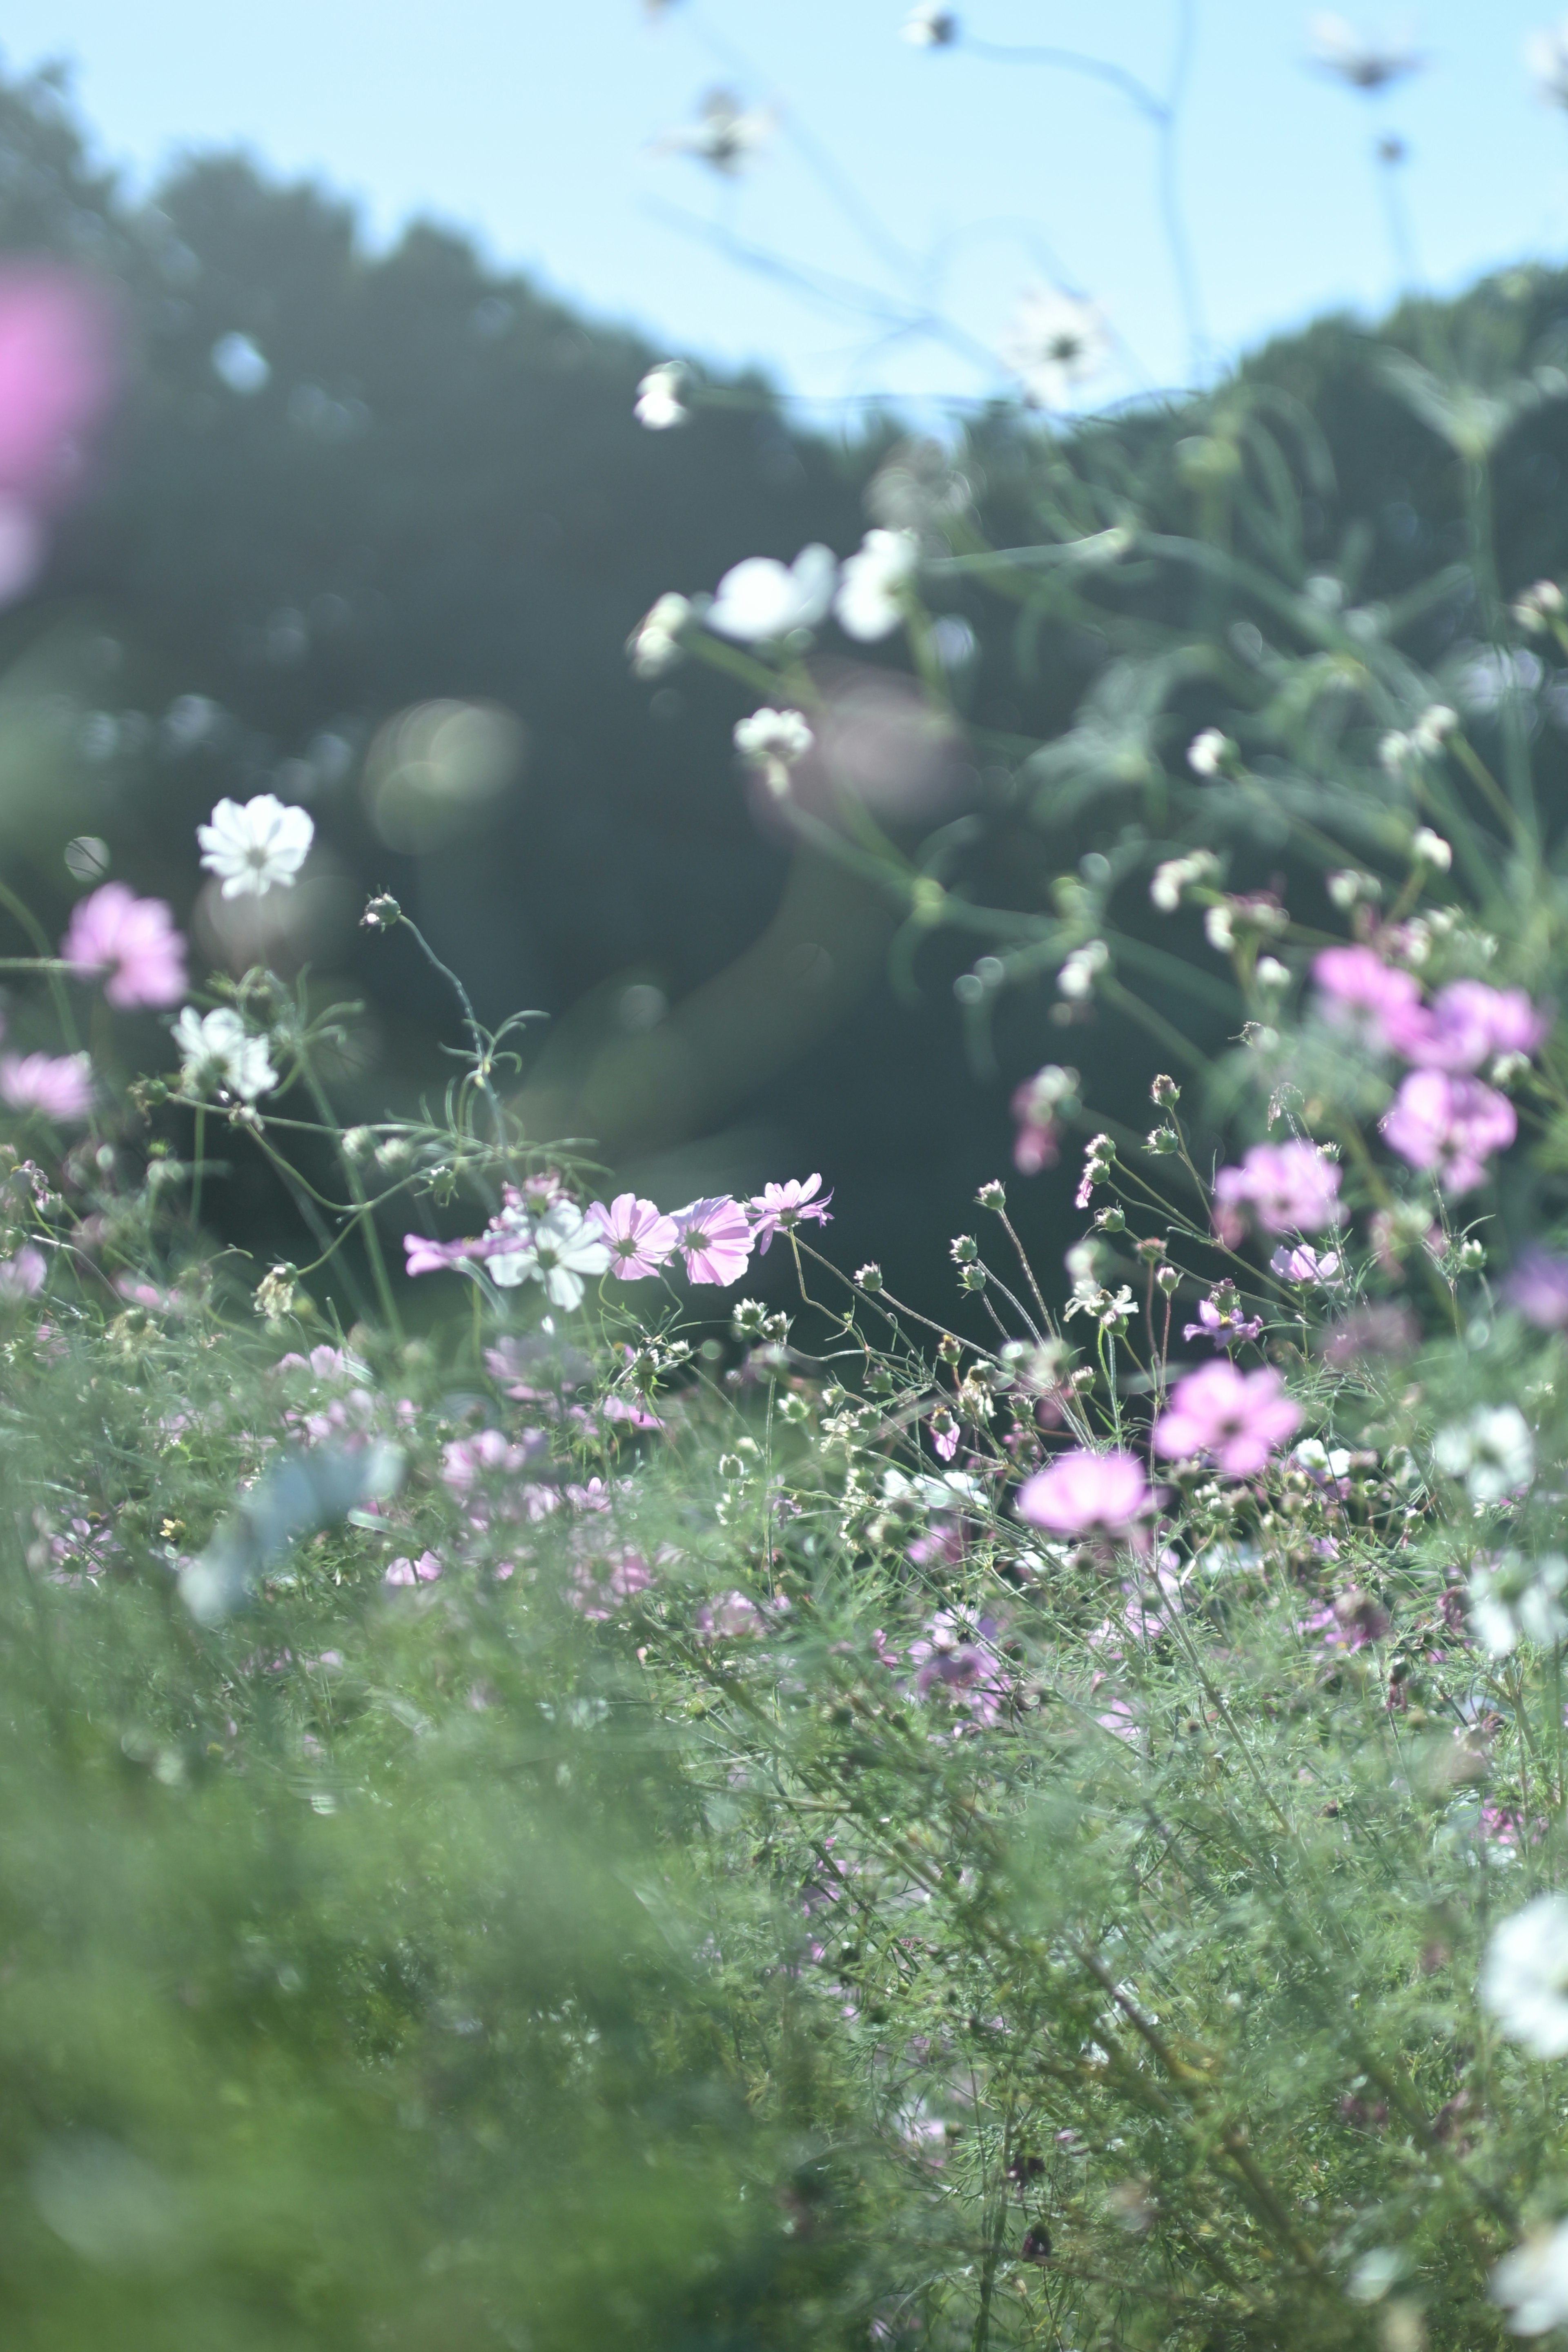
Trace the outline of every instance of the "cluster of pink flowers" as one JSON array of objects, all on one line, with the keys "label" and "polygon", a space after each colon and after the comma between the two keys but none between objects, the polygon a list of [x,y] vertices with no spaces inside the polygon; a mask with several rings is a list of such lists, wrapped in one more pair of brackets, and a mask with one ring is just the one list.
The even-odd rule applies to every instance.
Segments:
[{"label": "cluster of pink flowers", "polygon": [[1215,1178],[1215,1222],[1222,1239],[1234,1247],[1244,1233],[1248,1212],[1264,1232],[1277,1235],[1317,1232],[1338,1223],[1344,1215],[1338,1198],[1341,1173],[1336,1163],[1311,1142],[1295,1138],[1281,1144],[1259,1144],[1249,1149],[1239,1166],[1221,1168]]},{"label": "cluster of pink flowers", "polygon": [[1489,1158],[1510,1146],[1517,1134],[1517,1117],[1506,1096],[1475,1074],[1489,1066],[1497,1076],[1499,1065],[1519,1065],[1536,1053],[1551,1027],[1551,1017],[1521,989],[1498,990],[1480,981],[1462,979],[1447,983],[1426,1003],[1414,974],[1385,963],[1368,945],[1327,949],[1316,958],[1313,969],[1329,1020],[1357,1029],[1368,1045],[1395,1055],[1411,1066],[1382,1125],[1386,1142],[1412,1166],[1431,1172],[1451,1194],[1472,1190],[1485,1181]]},{"label": "cluster of pink flowers", "polygon": [[820,1195],[821,1175],[815,1172],[809,1179],[767,1183],[761,1193],[743,1202],[727,1195],[703,1197],[669,1214],[628,1191],[607,1203],[594,1202],[580,1214],[565,1202],[558,1180],[547,1177],[508,1190],[504,1207],[480,1236],[445,1243],[405,1234],[406,1270],[411,1276],[447,1269],[468,1263],[523,1258],[532,1247],[532,1231],[551,1221],[574,1220],[563,1263],[587,1273],[603,1269],[628,1282],[654,1276],[678,1258],[691,1283],[730,1286],[742,1276],[754,1250],[764,1255],[776,1234],[790,1234],[807,1222],[826,1223],[831,1192]]}]

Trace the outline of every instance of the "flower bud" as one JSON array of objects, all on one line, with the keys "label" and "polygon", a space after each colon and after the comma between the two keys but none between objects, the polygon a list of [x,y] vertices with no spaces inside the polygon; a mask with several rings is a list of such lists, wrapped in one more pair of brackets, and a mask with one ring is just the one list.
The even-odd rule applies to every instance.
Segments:
[{"label": "flower bud", "polygon": [[1154,1273],[1154,1280],[1163,1296],[1168,1298],[1173,1297],[1180,1286],[1183,1276],[1179,1268],[1168,1262],[1158,1266]]},{"label": "flower bud", "polygon": [[960,1282],[962,1289],[967,1293],[977,1293],[985,1287],[986,1275],[984,1267],[976,1264],[968,1264],[961,1268]]},{"label": "flower bud", "polygon": [[883,1276],[881,1268],[876,1263],[868,1263],[858,1269],[854,1277],[856,1286],[868,1296],[875,1296],[883,1289]]},{"label": "flower bud", "polygon": [[1180,1100],[1181,1089],[1173,1077],[1166,1073],[1155,1076],[1151,1087],[1151,1098],[1157,1107],[1170,1108]]},{"label": "flower bud", "polygon": [[735,1303],[731,1312],[731,1329],[738,1339],[753,1338],[762,1335],[767,1312],[762,1302],[748,1297]]},{"label": "flower bud", "polygon": [[787,1339],[790,1328],[790,1318],[782,1312],[776,1312],[767,1317],[763,1326],[763,1336],[774,1346],[782,1346]]},{"label": "flower bud", "polygon": [[1457,1263],[1460,1271],[1468,1273],[1479,1271],[1487,1262],[1486,1249],[1479,1240],[1470,1236],[1461,1243],[1456,1254]]},{"label": "flower bud", "polygon": [[962,1344],[952,1334],[944,1335],[939,1343],[937,1352],[942,1361],[950,1366],[958,1364],[962,1352]]},{"label": "flower bud", "polygon": [[1136,1244],[1136,1255],[1144,1264],[1157,1266],[1165,1255],[1165,1244],[1163,1238],[1156,1236],[1149,1236],[1139,1240]]},{"label": "flower bud", "polygon": [[985,1209],[999,1213],[1005,1208],[1006,1198],[1005,1185],[998,1180],[990,1180],[980,1187],[976,1195],[977,1203]]},{"label": "flower bud", "polygon": [[1153,1156],[1170,1156],[1179,1150],[1179,1139],[1174,1130],[1167,1127],[1162,1127],[1151,1131],[1145,1140],[1143,1150]]},{"label": "flower bud", "polygon": [[953,1239],[950,1246],[950,1254],[954,1263],[963,1266],[973,1264],[979,1256],[978,1246],[973,1236],[962,1234]]},{"label": "flower bud", "polygon": [[391,930],[402,919],[402,909],[397,900],[389,893],[383,892],[373,896],[367,903],[361,919],[361,927],[373,931]]},{"label": "flower bud", "polygon": [[1094,1221],[1097,1229],[1107,1234],[1119,1234],[1124,1231],[1126,1226],[1125,1213],[1119,1205],[1111,1204],[1103,1208],[1098,1213]]}]

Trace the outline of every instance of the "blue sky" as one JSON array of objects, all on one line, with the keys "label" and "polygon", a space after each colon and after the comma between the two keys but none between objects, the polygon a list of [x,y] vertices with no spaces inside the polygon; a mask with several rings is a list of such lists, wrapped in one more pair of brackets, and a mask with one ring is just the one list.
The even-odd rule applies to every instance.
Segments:
[{"label": "blue sky", "polygon": [[[378,240],[419,211],[469,229],[495,261],[521,267],[600,314],[642,326],[660,347],[763,364],[784,385],[818,400],[871,393],[972,396],[1001,383],[986,360],[1026,280],[1047,277],[1095,296],[1113,320],[1126,352],[1097,395],[1187,380],[1187,346],[1155,201],[1152,131],[1113,89],[1043,67],[994,65],[963,48],[916,51],[898,38],[909,0],[674,0],[655,20],[630,0],[280,0],[230,9],[194,0],[12,0],[4,20],[10,69],[66,57],[102,153],[143,184],[184,148],[241,144],[282,174],[310,173],[359,198]],[[1376,310],[1400,282],[1369,151],[1385,128],[1409,142],[1401,180],[1422,275],[1441,289],[1500,261],[1568,257],[1568,117],[1533,97],[1523,43],[1555,13],[1538,0],[1432,0],[1415,24],[1429,66],[1373,103],[1305,68],[1310,8],[1268,0],[1195,0],[1197,37],[1181,136],[1181,181],[1211,349],[1217,360],[1330,304]],[[995,43],[1052,43],[1082,49],[1163,85],[1179,0],[960,0],[963,31]],[[716,81],[777,112],[773,139],[733,188],[658,142]],[[946,341],[895,330],[923,301],[950,322]],[[806,291],[779,267],[835,281],[831,298]],[[721,248],[727,237],[761,258],[741,267]],[[1346,9],[1373,30],[1391,19]]]}]

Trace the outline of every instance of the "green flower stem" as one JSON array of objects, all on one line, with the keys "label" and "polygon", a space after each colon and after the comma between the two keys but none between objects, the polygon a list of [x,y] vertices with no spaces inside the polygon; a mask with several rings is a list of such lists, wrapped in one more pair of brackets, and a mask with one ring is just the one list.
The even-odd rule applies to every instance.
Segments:
[{"label": "green flower stem", "polygon": [[30,909],[4,880],[0,878],[0,904],[9,911],[34,941],[39,952],[36,963],[13,960],[5,968],[40,970],[47,976],[61,1033],[70,1051],[80,1051],[80,1041],[63,977],[74,968],[53,954],[50,941]]}]

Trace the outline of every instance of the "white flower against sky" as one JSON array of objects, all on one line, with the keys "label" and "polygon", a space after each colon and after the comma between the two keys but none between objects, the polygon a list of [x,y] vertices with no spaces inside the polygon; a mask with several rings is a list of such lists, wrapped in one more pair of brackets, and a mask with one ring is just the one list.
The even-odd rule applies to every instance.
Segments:
[{"label": "white flower against sky", "polygon": [[796,629],[813,629],[826,616],[838,576],[838,562],[828,547],[814,542],[801,551],[791,566],[768,557],[752,557],[732,567],[721,581],[714,600],[704,619],[712,632],[747,644],[780,640]]},{"label": "white flower against sky", "polygon": [[1103,314],[1097,305],[1041,283],[1025,289],[997,350],[1004,365],[1020,379],[1030,402],[1054,410],[1065,405],[1077,385],[1102,371],[1111,349]]},{"label": "white flower against sky", "polygon": [[1424,60],[1408,35],[1378,38],[1359,33],[1338,15],[1320,14],[1311,20],[1310,30],[1312,62],[1356,89],[1368,92],[1378,90],[1418,69]]},{"label": "white flower against sky", "polygon": [[273,793],[263,793],[242,804],[225,797],[215,806],[209,822],[195,828],[203,867],[221,877],[223,898],[266,894],[271,887],[293,885],[310,850],[314,834],[313,821],[303,808],[284,805]]},{"label": "white flower against sky", "polygon": [[1492,2014],[1505,2037],[1523,2044],[1535,2057],[1552,2061],[1568,2054],[1568,1895],[1546,1893],[1502,1922],[1491,1935],[1483,1960],[1479,1989],[1481,2004]]},{"label": "white flower against sky", "polygon": [[1464,1478],[1472,1498],[1479,1506],[1497,1504],[1526,1488],[1535,1474],[1535,1448],[1529,1426],[1516,1406],[1505,1404],[1494,1407],[1479,1406],[1462,1423],[1448,1425],[1437,1433],[1433,1448],[1437,1465],[1454,1478]]},{"label": "white flower against sky", "polygon": [[834,610],[846,633],[863,642],[875,642],[890,635],[906,617],[901,593],[914,577],[920,560],[920,542],[914,532],[875,528],[866,533],[861,548],[845,561]]},{"label": "white flower against sky", "polygon": [[515,1287],[526,1280],[540,1281],[551,1304],[570,1310],[582,1304],[585,1277],[599,1276],[610,1268],[613,1252],[600,1223],[570,1202],[560,1199],[537,1218],[521,1213],[517,1217],[518,1247],[491,1255],[487,1267],[492,1280],[502,1287]]},{"label": "white flower against sky", "polygon": [[626,651],[635,675],[645,679],[657,679],[682,659],[681,633],[692,616],[691,601],[677,593],[667,593],[659,597],[627,639]]},{"label": "white flower against sky", "polygon": [[1495,1566],[1478,1567],[1471,1575],[1468,1591],[1470,1622],[1478,1639],[1492,1657],[1510,1655],[1522,1638],[1548,1647],[1560,1643],[1568,1633],[1568,1617],[1559,1599],[1568,1582],[1568,1556],[1552,1551],[1531,1560],[1514,1553],[1506,1554]]},{"label": "white flower against sky", "polygon": [[940,0],[918,0],[900,29],[900,37],[906,42],[918,47],[934,47],[952,45],[957,38],[959,28],[958,20],[952,13],[940,5]]},{"label": "white flower against sky", "polygon": [[775,118],[771,107],[745,108],[737,95],[727,88],[713,88],[701,100],[696,122],[670,131],[657,143],[661,151],[689,153],[728,178],[737,176],[753,154],[765,145],[774,128]]},{"label": "white flower against sky", "polygon": [[646,373],[637,384],[634,413],[637,422],[649,431],[662,431],[686,425],[691,414],[680,399],[687,382],[688,371],[679,362],[660,362]]},{"label": "white flower against sky", "polygon": [[1538,2336],[1568,2322],[1568,2221],[1548,2232],[1531,2238],[1495,2265],[1488,2289],[1492,2300],[1506,2307],[1510,2332],[1522,2336]]},{"label": "white flower against sky", "polygon": [[1539,96],[1545,101],[1568,108],[1568,17],[1557,26],[1533,34],[1526,43],[1526,59]]},{"label": "white flower against sky", "polygon": [[174,1024],[172,1035],[182,1062],[181,1081],[184,1092],[203,1097],[220,1087],[247,1104],[278,1085],[278,1074],[271,1063],[267,1038],[247,1033],[242,1017],[231,1008],[220,1007],[203,1014],[193,1006],[184,1007]]}]

